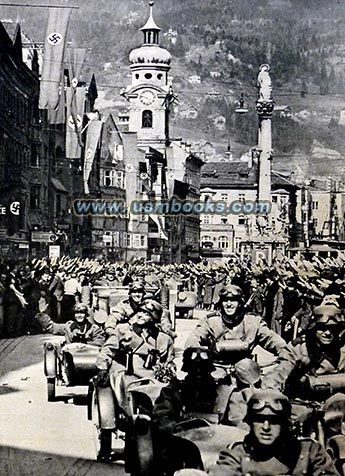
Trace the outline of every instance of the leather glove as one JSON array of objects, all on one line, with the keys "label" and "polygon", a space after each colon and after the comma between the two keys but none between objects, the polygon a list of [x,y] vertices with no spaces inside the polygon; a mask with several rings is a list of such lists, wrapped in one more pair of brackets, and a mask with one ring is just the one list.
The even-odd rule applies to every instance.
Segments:
[{"label": "leather glove", "polygon": [[103,387],[107,387],[109,384],[109,372],[106,370],[100,370],[97,375],[96,377],[96,381],[99,386]]}]

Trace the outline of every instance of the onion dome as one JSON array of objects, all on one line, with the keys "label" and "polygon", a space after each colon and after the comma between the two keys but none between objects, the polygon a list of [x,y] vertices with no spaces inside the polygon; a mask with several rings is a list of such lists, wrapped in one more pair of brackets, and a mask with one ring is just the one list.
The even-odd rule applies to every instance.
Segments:
[{"label": "onion dome", "polygon": [[165,49],[159,46],[159,33],[161,30],[154,21],[153,16],[153,9],[154,1],[149,1],[150,9],[150,15],[145,25],[141,29],[144,35],[144,42],[142,46],[133,50],[130,54],[129,61],[133,64],[142,63],[165,64],[169,65],[171,61],[171,54]]},{"label": "onion dome", "polygon": [[165,49],[159,46],[151,45],[143,45],[142,47],[134,49],[130,54],[129,60],[132,64],[143,63],[165,64],[169,65],[171,61],[171,54]]}]

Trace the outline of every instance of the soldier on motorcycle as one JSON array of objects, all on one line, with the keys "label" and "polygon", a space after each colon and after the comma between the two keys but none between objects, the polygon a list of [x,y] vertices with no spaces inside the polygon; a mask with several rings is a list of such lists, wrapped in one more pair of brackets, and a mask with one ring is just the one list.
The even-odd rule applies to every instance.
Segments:
[{"label": "soldier on motorcycle", "polygon": [[291,407],[287,398],[282,393],[260,390],[255,392],[249,401],[246,420],[250,427],[250,431],[243,442],[238,442],[221,452],[217,464],[209,471],[209,476],[242,476],[257,475],[271,476],[286,475],[299,476],[303,475],[318,476],[324,475],[333,476],[338,474],[330,458],[320,444],[309,439],[299,440],[292,435],[289,426],[289,420],[291,412]]},{"label": "soldier on motorcycle", "polygon": [[151,300],[145,300],[140,306],[134,320],[128,323],[121,323],[117,324],[114,334],[110,336],[101,349],[96,364],[99,370],[98,379],[99,383],[106,385],[109,379],[108,371],[115,372],[128,368],[128,357],[132,356],[133,360],[132,362],[133,370],[130,372],[137,377],[153,376],[152,368],[158,363],[173,364],[174,354],[173,340],[166,334],[161,331],[158,324],[161,318],[163,310],[161,305],[155,301]]},{"label": "soldier on motorcycle", "polygon": [[[116,334],[116,328],[118,324],[130,322],[140,310],[145,297],[145,283],[142,281],[135,281],[129,285],[129,297],[118,303],[116,307],[108,318],[104,326],[106,334],[110,336]],[[171,330],[172,326],[168,311],[162,310],[160,318],[160,326],[162,331],[168,334],[173,338],[175,334]]]},{"label": "soldier on motorcycle", "polygon": [[213,355],[214,361],[225,364],[230,364],[235,363],[246,357],[250,357],[255,346],[259,344],[266,350],[278,356],[286,346],[286,342],[277,334],[268,328],[266,324],[260,316],[245,312],[242,291],[240,287],[233,285],[227,285],[219,292],[219,311],[211,312],[203,320],[202,318],[193,333],[187,340],[186,347],[190,347],[205,346],[211,350]]},{"label": "soldier on motorcycle", "polygon": [[[174,379],[168,386],[162,388],[161,392],[154,405],[152,418],[153,424],[152,432],[155,464],[156,468],[164,468],[164,473],[168,475],[173,474],[174,470],[184,467],[197,468],[202,468],[199,451],[191,442],[179,437],[177,433],[185,423],[202,419],[211,424],[219,424],[232,425],[246,414],[246,393],[242,393],[242,390],[248,390],[251,396],[253,387],[260,379],[260,371],[256,363],[247,359],[238,364],[238,380],[242,380],[242,387],[237,389],[229,385],[223,380],[217,381],[212,374],[215,368],[211,360],[209,351],[205,348],[189,348],[184,351],[182,370],[188,374],[183,380]],[[161,476],[163,472],[157,471],[157,475]]]},{"label": "soldier on motorcycle", "polygon": [[345,347],[343,341],[343,331],[345,327],[345,321],[343,313],[338,307],[333,304],[323,304],[314,308],[313,315],[314,320],[305,334],[291,343],[284,349],[279,358],[279,363],[277,368],[269,374],[267,374],[263,385],[266,388],[274,388],[282,391],[285,389],[288,394],[292,394],[300,396],[304,392],[309,390],[303,385],[307,376],[318,376],[345,372]]},{"label": "soldier on motorcycle", "polygon": [[66,344],[75,343],[81,343],[102,346],[105,340],[105,335],[104,330],[100,326],[89,321],[89,308],[84,304],[78,303],[73,306],[73,319],[65,323],[57,323],[53,321],[43,308],[35,317],[40,324],[44,332],[56,335],[64,335]]}]

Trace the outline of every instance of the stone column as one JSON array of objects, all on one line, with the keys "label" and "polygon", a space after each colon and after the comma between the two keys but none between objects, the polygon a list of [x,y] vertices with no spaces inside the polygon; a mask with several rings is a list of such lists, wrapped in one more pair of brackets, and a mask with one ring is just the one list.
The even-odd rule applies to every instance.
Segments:
[{"label": "stone column", "polygon": [[272,94],[271,80],[269,74],[269,65],[265,64],[260,66],[260,71],[258,77],[258,83],[259,95],[256,103],[259,122],[258,144],[260,153],[259,162],[258,201],[262,201],[271,200],[271,171],[272,149],[272,143],[271,122],[274,105]]}]

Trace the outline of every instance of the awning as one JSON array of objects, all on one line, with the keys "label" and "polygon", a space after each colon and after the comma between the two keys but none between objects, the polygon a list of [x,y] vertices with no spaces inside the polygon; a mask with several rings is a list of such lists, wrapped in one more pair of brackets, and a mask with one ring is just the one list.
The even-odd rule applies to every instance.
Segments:
[{"label": "awning", "polygon": [[64,193],[68,193],[67,189],[64,186],[59,179],[51,178],[51,182],[56,191]]}]

